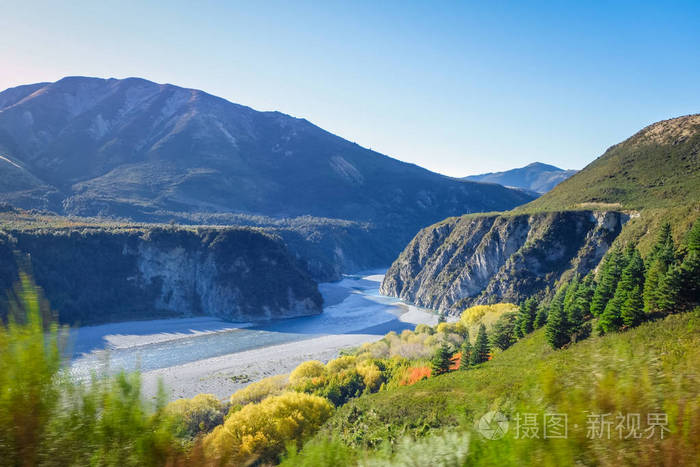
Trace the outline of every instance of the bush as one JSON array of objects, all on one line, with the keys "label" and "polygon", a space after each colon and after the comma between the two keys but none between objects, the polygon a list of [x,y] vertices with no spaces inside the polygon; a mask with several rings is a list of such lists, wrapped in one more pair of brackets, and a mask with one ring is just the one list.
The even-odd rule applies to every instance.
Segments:
[{"label": "bush", "polygon": [[330,361],[326,365],[326,369],[328,373],[338,373],[341,371],[355,367],[358,359],[354,356],[342,356]]},{"label": "bush", "polygon": [[248,465],[254,462],[260,463],[275,462],[288,444],[294,445],[297,449],[332,415],[333,407],[326,399],[317,396],[293,392],[289,392],[281,395],[268,398],[257,404],[249,404],[238,411],[229,415],[224,424],[218,427],[204,439],[203,446],[206,457],[212,462],[222,465]]},{"label": "bush", "polygon": [[240,405],[245,405],[251,403],[257,403],[270,396],[280,395],[288,385],[289,379],[288,375],[275,375],[250,384],[234,393],[230,399],[231,406]]},{"label": "bush", "polygon": [[289,377],[290,384],[295,385],[304,383],[306,380],[324,375],[326,370],[325,366],[322,362],[315,360],[307,361],[302,363],[293,370]]},{"label": "bush", "polygon": [[214,427],[223,423],[226,407],[220,400],[213,395],[209,394],[199,394],[190,399],[178,399],[168,404],[165,408],[165,413],[174,418],[175,428],[175,435],[180,438],[191,439],[202,433],[209,433]]}]

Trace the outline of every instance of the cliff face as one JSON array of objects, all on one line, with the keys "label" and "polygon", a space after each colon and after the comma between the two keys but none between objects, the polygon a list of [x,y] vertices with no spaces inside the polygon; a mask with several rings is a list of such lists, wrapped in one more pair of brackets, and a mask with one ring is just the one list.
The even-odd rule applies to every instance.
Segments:
[{"label": "cliff face", "polygon": [[516,303],[553,285],[565,274],[579,273],[584,274],[595,268],[627,220],[627,215],[616,212],[570,211],[533,214],[469,216],[449,219],[424,229],[414,238],[387,272],[380,290],[383,294],[400,298],[424,307],[455,312],[469,305],[506,301]]},{"label": "cliff face", "polygon": [[251,321],[319,314],[322,309],[322,299],[316,285],[289,254],[279,239],[257,230],[244,228],[210,229],[93,229],[60,229],[0,232],[0,287],[6,291],[17,277],[18,263],[29,263],[36,281],[43,289],[53,308],[58,311],[60,322],[75,324],[92,324],[101,322],[169,316],[211,315],[234,321]]}]

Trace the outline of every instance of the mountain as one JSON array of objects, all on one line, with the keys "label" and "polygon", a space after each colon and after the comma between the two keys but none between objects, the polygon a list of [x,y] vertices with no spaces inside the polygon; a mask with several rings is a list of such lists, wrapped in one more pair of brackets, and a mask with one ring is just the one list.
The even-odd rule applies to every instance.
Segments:
[{"label": "mountain", "polygon": [[570,177],[578,171],[574,170],[566,170],[550,165],[538,162],[534,162],[524,167],[501,172],[489,173],[469,176],[462,178],[465,180],[481,182],[494,183],[509,187],[519,188],[541,194],[549,191],[561,182]]},{"label": "mountain", "polygon": [[555,210],[584,208],[592,204],[610,205],[627,209],[666,208],[700,201],[700,113],[658,122],[648,126],[624,141],[611,147],[599,158],[540,198],[522,207],[522,210]]},{"label": "mountain", "polygon": [[456,313],[468,305],[508,301],[516,303],[532,295],[545,295],[574,274],[585,274],[594,269],[612,244],[638,246],[643,255],[649,251],[660,227],[666,222],[671,223],[676,242],[682,241],[693,222],[700,216],[700,114],[655,123],[607,151],[601,157],[538,199],[501,215],[469,215],[444,220],[422,230],[408,245],[391,266],[381,286],[382,293],[433,308]]},{"label": "mountain", "polygon": [[[227,223],[226,216],[266,216],[266,221],[307,216],[361,223],[352,228],[371,231],[369,243],[350,247],[335,240],[346,235],[329,234],[327,229],[304,235],[311,238],[294,253],[305,258],[309,250],[317,251],[319,236],[323,244],[319,270],[336,271],[356,267],[374,267],[388,264],[419,229],[448,216],[474,212],[509,209],[533,199],[530,195],[503,187],[453,179],[379,154],[330,133],[306,121],[277,112],[259,112],[200,91],[138,79],[107,79],[68,77],[54,83],[37,83],[0,92],[0,200],[19,207],[46,209],[62,215],[113,217],[148,222]],[[368,257],[364,250],[381,251],[380,257]]]}]

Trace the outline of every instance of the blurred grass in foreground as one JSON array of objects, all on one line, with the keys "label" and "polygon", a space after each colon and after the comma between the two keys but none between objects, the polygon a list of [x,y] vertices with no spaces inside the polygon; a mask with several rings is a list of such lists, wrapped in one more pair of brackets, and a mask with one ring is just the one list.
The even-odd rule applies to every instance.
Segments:
[{"label": "blurred grass in foreground", "polygon": [[164,395],[159,396],[155,404],[148,404],[141,397],[139,376],[122,374],[112,378],[99,378],[95,376],[89,384],[76,383],[69,378],[62,366],[61,354],[64,329],[60,329],[51,318],[48,305],[41,297],[41,291],[26,274],[21,274],[20,281],[10,295],[11,311],[7,323],[0,323],[0,457],[2,465],[60,465],[141,466],[175,464],[183,461],[184,453],[174,436],[171,419],[163,415]]}]

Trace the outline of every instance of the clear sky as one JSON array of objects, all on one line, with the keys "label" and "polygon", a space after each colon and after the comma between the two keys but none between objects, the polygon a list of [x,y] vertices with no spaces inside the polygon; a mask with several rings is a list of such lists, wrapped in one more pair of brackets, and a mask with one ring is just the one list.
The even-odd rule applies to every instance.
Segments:
[{"label": "clear sky", "polygon": [[554,2],[327,1],[308,2],[234,1],[0,1],[0,88],[74,75],[122,78],[132,76],[196,88],[260,110],[277,110],[306,119],[334,133],[388,155],[452,176],[507,169],[539,160],[565,168],[581,168],[608,148],[651,122],[700,111],[700,1]]}]

